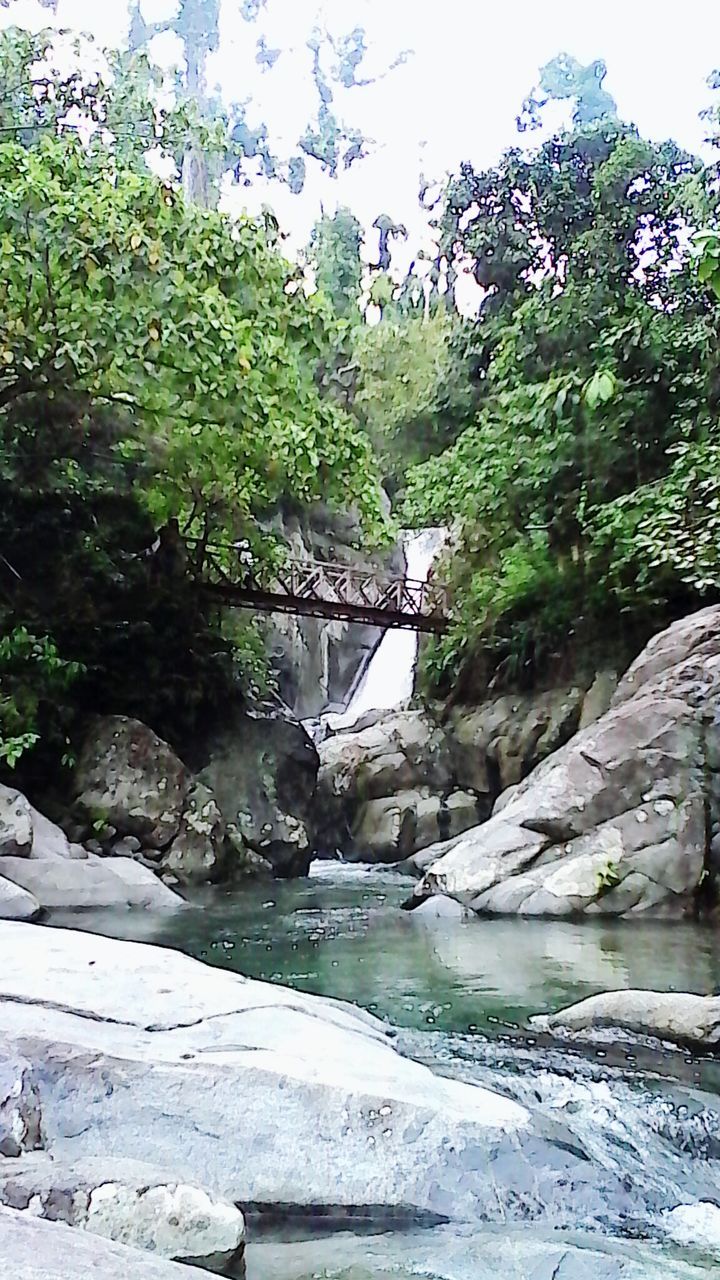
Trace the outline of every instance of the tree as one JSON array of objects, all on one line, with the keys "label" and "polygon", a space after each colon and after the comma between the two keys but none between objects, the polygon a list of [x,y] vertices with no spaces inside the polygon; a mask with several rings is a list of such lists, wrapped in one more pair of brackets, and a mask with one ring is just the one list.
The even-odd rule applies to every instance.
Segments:
[{"label": "tree", "polygon": [[[699,447],[712,435],[718,405],[715,331],[718,313],[692,271],[686,247],[699,163],[671,143],[650,144],[627,125],[607,122],[553,138],[532,155],[511,150],[498,168],[478,175],[467,164],[449,184],[440,222],[444,257],[458,269],[467,262],[485,293],[473,340],[479,373],[477,418],[447,451],[410,472],[404,519],[418,523],[457,522],[459,552],[454,561],[457,618],[448,638],[429,654],[434,678],[449,681],[472,668],[480,683],[494,677],[532,682],[552,665],[584,653],[588,661],[613,619],[631,647],[675,610],[692,606],[708,573],[693,578],[679,572],[679,554],[669,572],[645,572],[646,543],[639,537],[631,494],[645,511],[667,482],[679,497],[678,449]],[[626,519],[622,556],[602,531]]]},{"label": "tree", "polygon": [[[175,187],[125,163],[124,140],[109,133],[86,146],[63,123],[44,120],[19,141],[0,142],[0,455],[3,633],[31,638],[12,651],[14,688],[21,689],[16,663],[41,661],[74,679],[70,718],[85,707],[139,714],[176,742],[185,740],[201,718],[224,704],[237,677],[250,673],[256,652],[250,643],[234,657],[197,587],[183,571],[166,583],[147,554],[156,527],[176,518],[185,538],[198,537],[196,562],[207,539],[249,538],[258,556],[271,553],[257,523],[280,500],[353,502],[373,523],[380,508],[369,446],[364,434],[317,389],[317,362],[329,344],[327,307],[320,297],[307,300],[297,271],[280,257],[264,222],[231,218],[189,205]],[[56,693],[35,709],[11,692],[15,705],[29,708],[26,726],[2,713],[0,725],[7,741],[39,733],[56,764],[71,728]],[[89,114],[98,94],[91,84],[79,108]],[[38,775],[51,770],[48,758],[33,751]],[[7,681],[0,664],[0,701]]]},{"label": "tree", "polygon": [[331,216],[323,214],[313,228],[306,254],[306,259],[313,272],[316,286],[329,300],[336,316],[344,318],[357,318],[359,314],[363,266],[361,256],[363,241],[363,231],[359,222],[349,209],[341,207]]}]

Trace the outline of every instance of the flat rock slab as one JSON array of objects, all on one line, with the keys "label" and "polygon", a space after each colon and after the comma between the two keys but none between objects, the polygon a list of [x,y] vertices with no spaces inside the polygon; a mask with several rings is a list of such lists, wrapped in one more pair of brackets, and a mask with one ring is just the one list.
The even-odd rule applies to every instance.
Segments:
[{"label": "flat rock slab", "polygon": [[144,1161],[148,1157],[175,1180],[239,1205],[361,1206],[386,1217],[401,1211],[468,1219],[522,1211],[525,1200],[540,1195],[560,1223],[587,1221],[600,1214],[638,1212],[639,1207],[614,1172],[595,1168],[564,1136],[537,1130],[526,1108],[484,1088],[448,1079],[398,1054],[383,1023],[349,1006],[217,970],[173,951],[73,932],[7,922],[0,925],[0,1039],[8,1053],[28,1061],[41,1112],[43,1143],[55,1160],[107,1157]]},{"label": "flat rock slab", "polygon": [[596,1029],[612,1027],[679,1043],[715,1047],[720,1041],[720,996],[709,997],[686,993],[664,993],[642,990],[625,990],[598,994],[550,1015],[541,1015],[531,1020],[534,1026],[551,1031],[565,1031],[591,1035]]},{"label": "flat rock slab", "polygon": [[432,1230],[369,1236],[354,1236],[349,1233],[285,1244],[261,1243],[247,1246],[247,1267],[250,1280],[314,1280],[319,1276],[356,1277],[360,1280],[414,1280],[419,1276],[440,1280],[662,1280],[699,1280],[713,1271],[679,1261],[657,1247],[591,1236],[554,1234],[527,1223],[520,1229],[508,1224],[501,1231],[486,1226],[476,1229],[446,1227]]},{"label": "flat rock slab", "polygon": [[[172,911],[184,907],[184,901],[161,882],[153,872],[129,858],[104,859],[90,853],[85,860],[65,859],[42,861],[27,858],[3,857],[0,861],[0,917],[3,901],[8,903],[8,911],[12,910],[14,919],[30,918],[33,901],[36,914],[39,909],[78,909],[120,907],[140,907],[160,911]],[[9,891],[2,892],[5,880],[25,891],[26,898],[11,898]]]},{"label": "flat rock slab", "polygon": [[99,1237],[72,1229],[60,1223],[50,1223],[10,1209],[0,1208],[0,1257],[3,1261],[3,1274],[14,1280],[78,1280],[92,1277],[92,1280],[199,1280],[204,1273],[195,1268],[154,1258],[151,1254],[109,1242]]}]

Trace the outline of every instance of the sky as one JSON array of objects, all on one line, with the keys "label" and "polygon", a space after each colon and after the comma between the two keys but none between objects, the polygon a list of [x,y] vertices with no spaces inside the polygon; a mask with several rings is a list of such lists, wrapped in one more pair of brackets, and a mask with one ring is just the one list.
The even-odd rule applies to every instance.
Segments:
[{"label": "sky", "polygon": [[[307,32],[318,18],[336,34],[363,25],[370,47],[368,70],[383,70],[402,49],[414,50],[406,64],[371,86],[341,92],[338,113],[374,140],[373,153],[335,181],[313,171],[300,197],[277,184],[235,190],[225,201],[229,208],[256,211],[266,202],[274,207],[292,250],[305,242],[321,205],[330,212],[339,204],[349,205],[368,229],[379,212],[387,213],[410,229],[410,252],[427,239],[426,222],[417,205],[418,175],[439,179],[466,158],[479,168],[496,163],[504,149],[519,142],[514,122],[522,101],[537,82],[539,67],[563,50],[585,63],[602,57],[609,67],[605,87],[615,98],[620,114],[652,139],[672,137],[690,150],[702,150],[704,128],[698,113],[711,101],[705,78],[720,64],[720,4],[715,0],[687,0],[664,11],[658,0],[543,0],[491,0],[270,0],[260,23],[249,26],[237,14],[239,0],[222,0],[221,47],[210,67],[210,82],[217,82],[226,101],[253,98],[249,121],[266,121],[272,139],[284,141],[287,155],[316,105],[304,42]],[[127,29],[126,0],[58,0],[58,24],[90,32],[107,45],[123,44]],[[13,20],[29,25],[47,25],[48,13],[34,0],[16,0],[13,10],[2,13],[2,26]],[[288,49],[271,73],[263,74],[254,62],[255,41],[262,32],[270,45]],[[152,20],[171,14],[175,0],[144,0],[145,17]],[[157,54],[166,63],[176,55],[171,41],[159,41]]]}]

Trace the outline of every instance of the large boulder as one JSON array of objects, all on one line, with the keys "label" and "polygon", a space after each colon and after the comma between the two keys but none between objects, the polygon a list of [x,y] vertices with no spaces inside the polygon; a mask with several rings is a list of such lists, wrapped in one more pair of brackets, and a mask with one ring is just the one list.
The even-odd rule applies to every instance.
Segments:
[{"label": "large boulder", "polygon": [[312,742],[300,723],[282,717],[235,714],[221,733],[214,736],[207,752],[209,758],[199,777],[212,791],[224,818],[250,849],[271,864],[277,877],[306,875],[314,849],[311,828],[319,757]]},{"label": "large boulder", "polygon": [[76,1280],[80,1277],[90,1277],[94,1280],[199,1280],[197,1269],[153,1257],[150,1253],[112,1243],[97,1236],[74,1230],[61,1223],[43,1221],[30,1214],[0,1207],[0,1256],[6,1260],[12,1280]]},{"label": "large boulder", "polygon": [[480,1087],[434,1075],[426,1066],[399,1055],[384,1023],[350,1006],[240,977],[168,950],[69,931],[0,923],[0,1035],[6,1054],[30,1062],[29,1083],[36,1090],[44,1146],[54,1161],[76,1164],[89,1158],[146,1161],[148,1153],[171,1182],[203,1188],[214,1200],[302,1208],[346,1206],[389,1217],[394,1214],[502,1221],[524,1217],[526,1204],[540,1198],[559,1227],[587,1222],[603,1205],[603,1214],[617,1217],[640,1212],[639,1202],[613,1171],[596,1167],[560,1123],[549,1132],[520,1104]]},{"label": "large boulder", "polygon": [[600,1028],[617,1028],[670,1041],[713,1049],[720,1043],[720,997],[676,992],[657,992],[645,990],[619,990],[595,995],[550,1015],[540,1015],[533,1020],[533,1024],[544,1030],[590,1034]]},{"label": "large boulder", "polygon": [[345,857],[390,862],[411,856],[438,841],[455,836],[488,817],[501,790],[520,781],[540,761],[568,739],[578,726],[585,698],[583,689],[573,687],[526,695],[503,695],[472,709],[455,709],[446,720],[431,708],[401,710],[370,717],[370,722],[328,736],[319,747],[317,843],[325,851],[341,850]]},{"label": "large boulder", "polygon": [[73,1163],[52,1158],[42,1151],[18,1159],[0,1161],[0,1204],[52,1221],[62,1222],[128,1246],[151,1251],[160,1257],[225,1268],[242,1257],[244,1242],[244,1218],[235,1205],[215,1199],[200,1188],[176,1183],[161,1171],[143,1163],[95,1157]]},{"label": "large boulder", "polygon": [[167,847],[178,833],[191,784],[191,775],[171,747],[141,722],[124,716],[109,716],[96,721],[84,744],[75,773],[76,812],[92,824],[108,822],[122,835],[137,836],[146,847],[162,849]]},{"label": "large boulder", "polygon": [[694,912],[699,888],[709,878],[711,839],[720,817],[720,607],[711,607],[671,627],[648,646],[619,685],[610,710],[536,768],[485,823],[470,830],[448,850],[439,850],[417,889],[418,897],[439,892],[453,896],[479,913],[569,916],[579,914],[683,916]]},{"label": "large boulder", "polygon": [[220,880],[229,862],[230,849],[226,839],[226,826],[224,817],[211,790],[196,781],[189,791],[178,831],[162,861],[163,870],[174,876],[183,885]]}]

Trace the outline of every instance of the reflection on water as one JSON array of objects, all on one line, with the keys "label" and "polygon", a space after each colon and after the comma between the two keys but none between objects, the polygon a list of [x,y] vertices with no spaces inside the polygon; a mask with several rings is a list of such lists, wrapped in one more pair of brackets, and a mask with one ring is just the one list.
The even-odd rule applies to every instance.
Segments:
[{"label": "reflection on water", "polygon": [[532,1013],[552,1010],[601,990],[634,987],[709,993],[720,985],[720,952],[713,929],[692,924],[569,922],[510,919],[487,920],[425,919],[398,910],[414,883],[393,870],[317,861],[308,880],[247,885],[236,891],[207,891],[195,898],[193,909],[168,918],[141,913],[85,912],[82,916],[57,913],[52,922],[175,947],[210,963],[256,977],[357,1002],[401,1026],[459,1031],[496,1028],[499,1022],[525,1022]]}]

